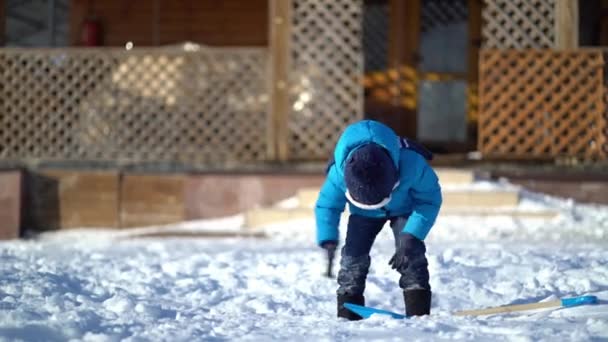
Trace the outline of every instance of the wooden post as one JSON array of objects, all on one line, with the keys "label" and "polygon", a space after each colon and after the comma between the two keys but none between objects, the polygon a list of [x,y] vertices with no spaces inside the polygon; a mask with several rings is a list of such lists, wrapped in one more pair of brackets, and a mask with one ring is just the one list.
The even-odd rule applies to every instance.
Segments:
[{"label": "wooden post", "polygon": [[385,84],[386,89],[392,89],[390,101],[378,117],[379,120],[385,122],[400,135],[412,137],[417,137],[417,102],[418,72],[421,20],[421,0],[389,0],[389,20],[387,64],[390,72],[396,72],[396,78],[391,79],[389,84]]},{"label": "wooden post", "polygon": [[608,45],[608,0],[601,0],[601,8],[600,25],[599,42],[600,46],[603,46]]},{"label": "wooden post", "polygon": [[410,0],[406,1],[400,0],[390,0],[389,40],[388,55],[388,62],[389,68],[397,68],[405,64],[415,68],[418,61],[418,49],[420,44],[421,10],[421,4],[420,0]]},{"label": "wooden post", "polygon": [[482,39],[481,31],[482,29],[482,4],[481,0],[468,0],[468,8],[469,12],[468,25],[469,42],[468,61],[468,67],[467,78],[469,83],[477,86],[479,75],[479,52],[481,47]]},{"label": "wooden post", "polygon": [[580,43],[578,37],[579,35],[579,18],[578,1],[572,0],[555,0],[555,49],[576,49]]},{"label": "wooden post", "polygon": [[69,9],[69,45],[76,46],[81,45],[82,40],[81,35],[82,25],[86,17],[87,13],[91,10],[89,7],[90,3],[84,0],[70,0]]},{"label": "wooden post", "polygon": [[290,63],[289,56],[289,40],[291,28],[290,21],[290,16],[292,0],[269,0],[269,46],[270,56],[269,61],[270,83],[269,87],[270,91],[270,103],[268,129],[268,157],[272,160],[286,161],[289,157],[288,152],[288,128],[287,121],[290,110],[288,88],[289,67]]},{"label": "wooden post", "polygon": [[5,36],[6,28],[6,1],[4,0],[0,0],[0,46],[6,45],[5,44],[6,40]]},{"label": "wooden post", "polygon": [[479,111],[479,53],[482,42],[482,0],[468,0],[468,9],[469,13],[468,20],[468,31],[469,39],[468,54],[467,79],[467,143],[478,143],[471,140],[475,137],[476,126],[478,121]]}]

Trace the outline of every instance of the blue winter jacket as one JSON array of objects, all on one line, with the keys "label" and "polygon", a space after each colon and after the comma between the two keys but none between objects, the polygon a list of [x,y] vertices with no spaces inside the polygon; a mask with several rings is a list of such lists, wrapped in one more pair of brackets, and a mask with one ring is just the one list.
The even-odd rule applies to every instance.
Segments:
[{"label": "blue winter jacket", "polygon": [[316,203],[315,210],[317,233],[317,241],[319,245],[325,241],[339,241],[339,222],[347,200],[345,195],[346,189],[344,178],[344,164],[352,152],[362,145],[372,142],[385,147],[388,151],[399,171],[400,177],[399,186],[393,191],[391,200],[385,207],[375,210],[364,210],[349,203],[349,210],[351,214],[373,217],[409,217],[402,231],[412,234],[420,240],[424,240],[434,223],[440,209],[442,201],[441,192],[437,176],[422,155],[401,145],[401,140],[389,127],[375,121],[365,120],[353,124],[347,127],[337,142],[334,152],[334,163],[328,168],[326,180],[322,186]]}]

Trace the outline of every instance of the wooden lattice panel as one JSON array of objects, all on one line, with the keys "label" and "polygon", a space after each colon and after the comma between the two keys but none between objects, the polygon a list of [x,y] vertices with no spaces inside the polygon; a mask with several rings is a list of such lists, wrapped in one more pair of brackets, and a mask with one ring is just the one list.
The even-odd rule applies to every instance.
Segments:
[{"label": "wooden lattice panel", "polygon": [[266,77],[266,49],[213,49],[203,48],[195,52],[166,49],[131,50],[100,49],[37,50],[5,49],[0,51],[0,159],[25,160],[79,160],[160,163],[166,162],[199,165],[261,160],[265,158],[267,102]]},{"label": "wooden lattice panel", "polygon": [[483,48],[548,48],[553,47],[555,34],[555,0],[485,0],[482,12],[483,23],[482,28]]},{"label": "wooden lattice panel", "polygon": [[339,135],[346,125],[362,118],[363,94],[360,82],[363,72],[363,62],[361,40],[362,0],[338,0],[320,3],[316,0],[294,0],[291,15],[292,32],[290,41],[291,63],[289,81],[291,111],[288,118],[289,140],[289,155],[293,159],[325,158],[329,156]]},{"label": "wooden lattice panel", "polygon": [[602,53],[598,51],[576,51],[562,52],[550,50],[482,50],[480,63],[479,132],[479,148],[484,155],[493,156],[552,158],[564,156],[590,159],[606,157],[606,151],[602,149],[606,139],[604,103],[603,70],[604,63]]}]

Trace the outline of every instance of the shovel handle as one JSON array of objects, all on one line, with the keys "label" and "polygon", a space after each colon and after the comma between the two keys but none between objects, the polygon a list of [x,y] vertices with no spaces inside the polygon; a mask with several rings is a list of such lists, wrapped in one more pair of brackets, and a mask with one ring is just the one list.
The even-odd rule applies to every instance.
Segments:
[{"label": "shovel handle", "polygon": [[566,298],[550,301],[525,304],[510,305],[474,310],[468,310],[455,312],[454,315],[459,316],[472,315],[470,316],[504,313],[521,311],[557,307],[571,307],[590,304],[595,304],[599,301],[596,296],[577,296],[579,297]]},{"label": "shovel handle", "polygon": [[333,266],[335,255],[335,248],[328,248],[327,251],[327,255],[328,261],[327,266],[327,270],[325,275],[330,278],[333,278]]}]

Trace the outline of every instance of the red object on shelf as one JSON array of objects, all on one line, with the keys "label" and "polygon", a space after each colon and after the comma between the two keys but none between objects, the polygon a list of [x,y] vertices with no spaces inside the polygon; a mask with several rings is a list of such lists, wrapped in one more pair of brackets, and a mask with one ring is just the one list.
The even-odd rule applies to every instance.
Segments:
[{"label": "red object on shelf", "polygon": [[81,44],[84,46],[102,46],[102,28],[101,24],[98,20],[94,19],[86,19],[83,23],[81,33]]}]

